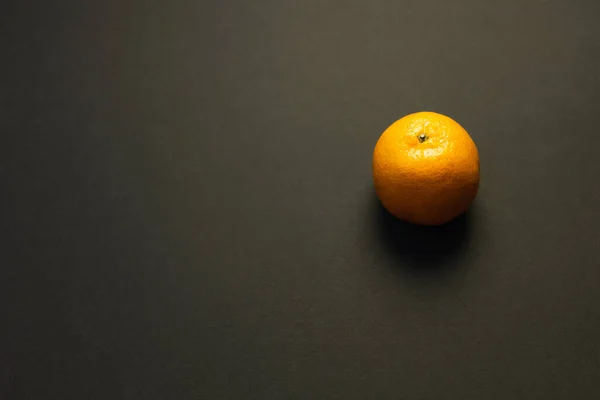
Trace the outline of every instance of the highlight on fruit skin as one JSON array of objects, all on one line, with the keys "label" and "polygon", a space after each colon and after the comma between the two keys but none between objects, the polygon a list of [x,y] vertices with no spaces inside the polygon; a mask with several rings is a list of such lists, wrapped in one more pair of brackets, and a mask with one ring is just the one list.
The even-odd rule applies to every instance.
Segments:
[{"label": "highlight on fruit skin", "polygon": [[449,222],[467,210],[475,199],[479,187],[480,167],[478,150],[472,139],[465,129],[450,117],[434,112],[417,112],[401,118],[388,127],[379,138],[374,149],[372,163],[374,185],[376,193],[383,206],[395,217],[414,224],[423,225],[439,225]]}]

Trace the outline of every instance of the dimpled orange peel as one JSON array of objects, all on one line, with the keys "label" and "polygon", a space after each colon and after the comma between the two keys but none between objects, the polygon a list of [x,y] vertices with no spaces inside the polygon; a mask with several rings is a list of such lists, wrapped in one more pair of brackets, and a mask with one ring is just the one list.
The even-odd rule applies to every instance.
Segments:
[{"label": "dimpled orange peel", "polygon": [[390,213],[400,219],[419,225],[440,225],[450,221],[467,210],[477,195],[479,183],[479,155],[475,144],[465,129],[454,120],[444,115],[432,112],[418,112],[401,118],[386,129],[380,137],[375,147],[372,160],[373,176],[376,193],[382,204]]}]

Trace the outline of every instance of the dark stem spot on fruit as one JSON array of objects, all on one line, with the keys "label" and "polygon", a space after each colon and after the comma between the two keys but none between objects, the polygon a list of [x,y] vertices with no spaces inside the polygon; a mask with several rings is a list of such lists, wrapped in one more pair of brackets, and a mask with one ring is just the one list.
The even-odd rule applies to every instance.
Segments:
[{"label": "dark stem spot on fruit", "polygon": [[419,143],[423,143],[428,137],[423,133],[421,133],[418,137]]}]

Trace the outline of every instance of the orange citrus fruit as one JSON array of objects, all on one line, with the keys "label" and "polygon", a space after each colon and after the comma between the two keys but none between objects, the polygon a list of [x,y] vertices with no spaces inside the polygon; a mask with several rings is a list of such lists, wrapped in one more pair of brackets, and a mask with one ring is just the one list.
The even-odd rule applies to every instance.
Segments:
[{"label": "orange citrus fruit", "polygon": [[479,155],[475,144],[465,129],[451,118],[434,112],[418,112],[401,118],[386,129],[378,140],[374,150],[372,163],[374,184],[377,195],[385,208],[393,215],[403,220],[420,225],[441,225],[453,219],[467,210],[477,194],[479,183]]}]

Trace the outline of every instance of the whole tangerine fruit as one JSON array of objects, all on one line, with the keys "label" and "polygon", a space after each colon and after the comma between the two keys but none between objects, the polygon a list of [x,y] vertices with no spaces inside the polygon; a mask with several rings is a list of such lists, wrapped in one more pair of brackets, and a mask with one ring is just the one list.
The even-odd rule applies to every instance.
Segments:
[{"label": "whole tangerine fruit", "polygon": [[374,149],[372,163],[374,184],[377,195],[384,207],[397,218],[419,225],[440,225],[448,222],[466,211],[475,199],[479,185],[480,170],[478,149],[472,139],[465,129],[450,117],[432,112],[418,112],[406,116],[396,121],[383,132]]}]

